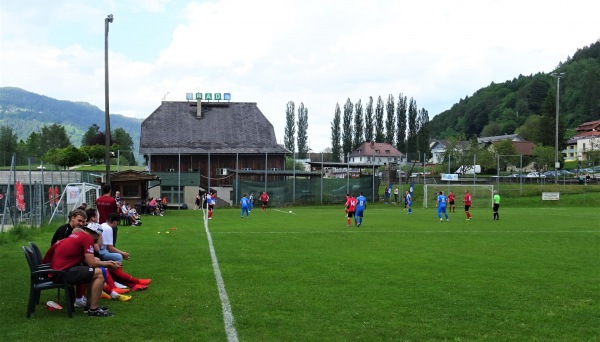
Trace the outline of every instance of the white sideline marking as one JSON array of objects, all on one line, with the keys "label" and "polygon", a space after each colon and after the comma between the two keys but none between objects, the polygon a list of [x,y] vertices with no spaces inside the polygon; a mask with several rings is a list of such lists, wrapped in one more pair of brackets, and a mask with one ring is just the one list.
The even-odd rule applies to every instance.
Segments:
[{"label": "white sideline marking", "polygon": [[203,213],[204,225],[208,240],[212,263],[219,294],[222,306],[223,315],[226,334],[228,342],[235,342],[239,341],[235,325],[235,320],[232,312],[231,307],[224,283],[218,263],[217,257],[214,248],[210,231],[209,232],[208,226],[207,211]]},{"label": "white sideline marking", "polygon": [[357,228],[357,230],[346,230],[324,231],[274,231],[264,232],[254,231],[256,232],[248,231],[231,231],[227,232],[223,231],[213,233],[218,234],[283,234],[281,235],[290,234],[338,234],[361,233],[386,233],[409,234],[424,234],[447,233],[509,233],[565,233],[600,233],[598,230],[576,231],[549,231],[525,230],[521,231],[513,230],[491,231],[485,230],[463,231],[453,230],[452,231],[446,230],[409,231],[403,230],[396,231],[370,230],[361,230],[361,228]]}]

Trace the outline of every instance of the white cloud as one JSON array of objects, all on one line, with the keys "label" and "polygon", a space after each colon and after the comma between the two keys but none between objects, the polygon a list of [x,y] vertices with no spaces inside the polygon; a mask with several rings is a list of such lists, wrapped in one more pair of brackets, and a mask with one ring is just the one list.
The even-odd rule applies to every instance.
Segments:
[{"label": "white cloud", "polygon": [[598,40],[595,2],[586,0],[576,1],[567,7],[560,1],[475,0],[453,1],[247,1],[237,0],[203,1],[62,1],[40,2],[38,6],[22,6],[7,2],[0,3],[0,86],[15,86],[60,99],[89,102],[104,109],[104,18],[109,12],[115,14],[115,22],[111,24],[109,60],[111,112],[146,118],[158,106],[166,93],[166,100],[184,100],[186,92],[231,92],[234,101],[256,102],[275,127],[278,140],[282,141],[285,122],[285,106],[288,101],[303,102],[309,111],[309,139],[313,150],[319,151],[330,145],[330,127],[336,103],[342,106],[346,99],[367,101],[369,96],[387,98],[388,94],[414,97],[419,107],[428,109],[431,117],[448,108],[460,99],[493,82],[503,82],[519,75],[550,71],[580,48]]}]

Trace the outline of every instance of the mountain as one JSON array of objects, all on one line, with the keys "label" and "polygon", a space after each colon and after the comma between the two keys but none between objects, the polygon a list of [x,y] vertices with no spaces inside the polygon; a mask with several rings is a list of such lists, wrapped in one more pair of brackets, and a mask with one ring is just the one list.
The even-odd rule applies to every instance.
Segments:
[{"label": "mountain", "polygon": [[[515,133],[516,129],[523,125],[529,116],[541,114],[542,105],[549,95],[556,96],[557,79],[547,74],[539,73],[534,75],[526,76],[522,75],[500,84],[492,83],[460,101],[447,110],[434,117],[430,122],[430,131],[433,138],[441,139],[463,133],[468,138],[475,136],[489,136]],[[560,80],[559,114],[562,122],[569,130],[585,122],[600,119],[600,40],[591,45],[577,50],[573,56],[563,63],[559,63],[554,72],[566,74]]]},{"label": "mountain", "polygon": [[[97,107],[85,102],[75,102],[58,100],[21,89],[12,87],[0,87],[0,125],[6,125],[12,128],[19,140],[26,140],[32,132],[40,130],[43,126],[55,123],[64,126],[73,145],[79,147],[83,136],[90,126],[96,124],[103,130],[105,126],[105,113]],[[137,152],[139,145],[142,119],[131,118],[111,113],[111,131],[117,128],[122,128],[131,136]]]}]

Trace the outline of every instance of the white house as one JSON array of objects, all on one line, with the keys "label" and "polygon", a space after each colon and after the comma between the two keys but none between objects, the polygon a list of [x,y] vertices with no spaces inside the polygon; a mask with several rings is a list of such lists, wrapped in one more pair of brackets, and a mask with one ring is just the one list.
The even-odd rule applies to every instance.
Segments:
[{"label": "white house", "polygon": [[349,155],[349,163],[363,164],[367,165],[372,164],[380,165],[394,163],[401,163],[406,161],[405,155],[389,144],[385,143],[365,142],[357,148]]}]

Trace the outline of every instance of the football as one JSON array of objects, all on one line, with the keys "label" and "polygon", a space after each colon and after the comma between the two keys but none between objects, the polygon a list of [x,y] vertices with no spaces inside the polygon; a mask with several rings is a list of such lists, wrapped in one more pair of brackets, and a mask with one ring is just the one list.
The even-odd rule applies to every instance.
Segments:
[{"label": "football", "polygon": [[290,209],[289,214],[293,214],[293,213]]}]

